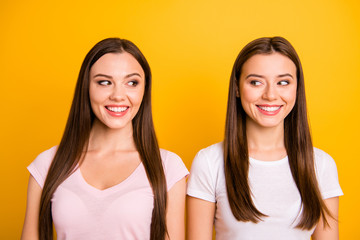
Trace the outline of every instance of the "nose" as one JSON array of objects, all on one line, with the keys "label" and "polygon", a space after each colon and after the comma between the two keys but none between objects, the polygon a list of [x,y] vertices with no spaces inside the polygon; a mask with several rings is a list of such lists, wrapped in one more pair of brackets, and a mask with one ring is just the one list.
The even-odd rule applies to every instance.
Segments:
[{"label": "nose", "polygon": [[126,95],[126,91],[125,87],[121,85],[117,85],[116,87],[115,85],[110,96],[110,100],[119,102],[120,101],[124,100]]},{"label": "nose", "polygon": [[263,98],[270,101],[275,100],[277,97],[277,93],[276,86],[270,85],[271,84],[267,85],[265,89],[263,94]]}]

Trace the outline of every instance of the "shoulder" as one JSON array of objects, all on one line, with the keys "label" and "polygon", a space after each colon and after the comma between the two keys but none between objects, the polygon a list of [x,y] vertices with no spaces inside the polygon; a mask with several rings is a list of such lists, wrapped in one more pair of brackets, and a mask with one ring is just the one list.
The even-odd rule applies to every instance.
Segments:
[{"label": "shoulder", "polygon": [[173,185],[180,180],[188,175],[189,173],[181,158],[176,154],[170,151],[164,149],[160,149],[160,153],[162,160],[164,168],[165,175],[167,180],[167,187],[169,191]]},{"label": "shoulder", "polygon": [[219,188],[217,187],[219,182],[222,178],[223,172],[223,142],[219,142],[200,150],[196,155],[193,161],[191,168],[191,172],[188,183],[187,194],[190,196],[202,199],[208,201],[212,202],[216,202],[216,195]]},{"label": "shoulder", "polygon": [[314,158],[315,166],[318,171],[322,171],[323,169],[330,168],[336,168],[336,164],[334,160],[329,154],[322,150],[314,147]]},{"label": "shoulder", "polygon": [[224,146],[223,142],[220,142],[213,144],[205,148],[200,150],[199,152],[203,152],[207,154],[214,154],[218,155],[218,154],[222,155],[224,150],[223,149],[223,144]]},{"label": "shoulder", "polygon": [[175,153],[164,149],[160,149],[160,153],[164,168],[165,172],[173,168],[186,168],[181,158]]},{"label": "shoulder", "polygon": [[58,146],[55,146],[39,154],[31,164],[41,168],[42,167],[49,167],[56,153]]},{"label": "shoulder", "polygon": [[173,169],[182,170],[186,170],[187,172],[187,169],[184,164],[181,158],[176,154],[170,151],[164,149],[160,149],[160,153],[164,168],[165,172],[170,171]]},{"label": "shoulder", "polygon": [[55,155],[57,150],[57,146],[55,146],[39,154],[35,159],[27,168],[32,176],[33,176],[40,186],[43,187],[47,174],[48,170]]},{"label": "shoulder", "polygon": [[223,165],[224,159],[224,155],[223,142],[219,142],[200,150],[196,155],[193,163],[210,165],[211,166],[219,166]]},{"label": "shoulder", "polygon": [[160,149],[160,154],[164,167],[170,166],[173,165],[184,165],[181,158],[175,153],[164,149]]},{"label": "shoulder", "polygon": [[169,159],[179,159],[177,160],[181,159],[180,160],[182,159],[175,153],[168,150],[167,150],[160,148],[160,154],[163,161],[165,161]]},{"label": "shoulder", "polygon": [[314,154],[315,168],[319,186],[323,199],[325,199],[338,196],[343,195],[339,182],[336,164],[334,160],[330,155],[323,151],[317,148],[314,148]]},{"label": "shoulder", "polygon": [[324,151],[318,148],[314,147],[313,150],[314,148],[314,154],[315,158],[322,159],[332,159],[331,156]]},{"label": "shoulder", "polygon": [[215,187],[217,180],[220,178],[218,177],[223,175],[224,167],[224,159],[223,141],[218,143],[214,144],[200,150],[196,155],[192,163],[191,170],[190,180],[197,178],[199,178],[199,180],[207,178],[209,183]]}]

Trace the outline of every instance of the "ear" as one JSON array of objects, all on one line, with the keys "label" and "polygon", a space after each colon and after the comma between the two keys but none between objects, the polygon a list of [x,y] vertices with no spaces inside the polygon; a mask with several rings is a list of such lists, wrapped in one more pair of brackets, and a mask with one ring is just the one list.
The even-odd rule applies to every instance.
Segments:
[{"label": "ear", "polygon": [[239,98],[240,98],[240,96],[238,88],[236,90],[236,97]]}]

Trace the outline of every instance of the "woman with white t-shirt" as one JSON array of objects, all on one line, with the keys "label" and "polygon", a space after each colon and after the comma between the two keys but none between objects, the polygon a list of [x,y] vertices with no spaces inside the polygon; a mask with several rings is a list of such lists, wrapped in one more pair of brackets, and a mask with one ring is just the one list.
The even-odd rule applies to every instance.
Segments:
[{"label": "woman with white t-shirt", "polygon": [[70,112],[64,134],[58,147],[54,147],[40,154],[28,168],[30,172],[26,215],[21,239],[39,239],[44,240],[53,239],[53,223],[59,240],[100,239],[149,239],[153,240],[166,239],[184,239],[184,214],[186,183],[185,178],[188,172],[182,161],[176,154],[159,148],[153,125],[151,107],[151,74],[149,65],[140,50],[130,41],[117,38],[108,38],[97,43],[88,53],[81,67]]},{"label": "woman with white t-shirt", "polygon": [[307,240],[311,237],[315,240],[325,240],[338,239],[338,196],[342,195],[338,180],[335,162],[327,153],[313,147],[308,124],[303,73],[299,57],[290,43],[282,37],[256,39],[244,47],[237,57],[231,73],[224,142],[215,144],[199,151],[193,162],[187,190],[187,200],[188,240],[212,239],[213,224],[215,225],[216,239],[225,240],[272,240]]}]

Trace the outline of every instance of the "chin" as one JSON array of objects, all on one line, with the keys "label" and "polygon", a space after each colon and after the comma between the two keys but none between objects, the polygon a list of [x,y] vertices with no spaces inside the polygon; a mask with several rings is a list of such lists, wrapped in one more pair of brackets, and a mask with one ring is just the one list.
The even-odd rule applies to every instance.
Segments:
[{"label": "chin", "polygon": [[258,123],[258,125],[262,126],[260,127],[269,128],[275,128],[281,126],[283,126],[283,122],[261,122],[263,123]]},{"label": "chin", "polygon": [[108,128],[116,130],[117,129],[124,129],[130,126],[128,125],[130,124],[110,124],[106,126],[108,127]]},{"label": "chin", "polygon": [[97,121],[105,128],[112,129],[116,130],[114,129],[121,129],[125,128],[129,126],[129,122],[124,123],[124,122],[105,121]]}]

